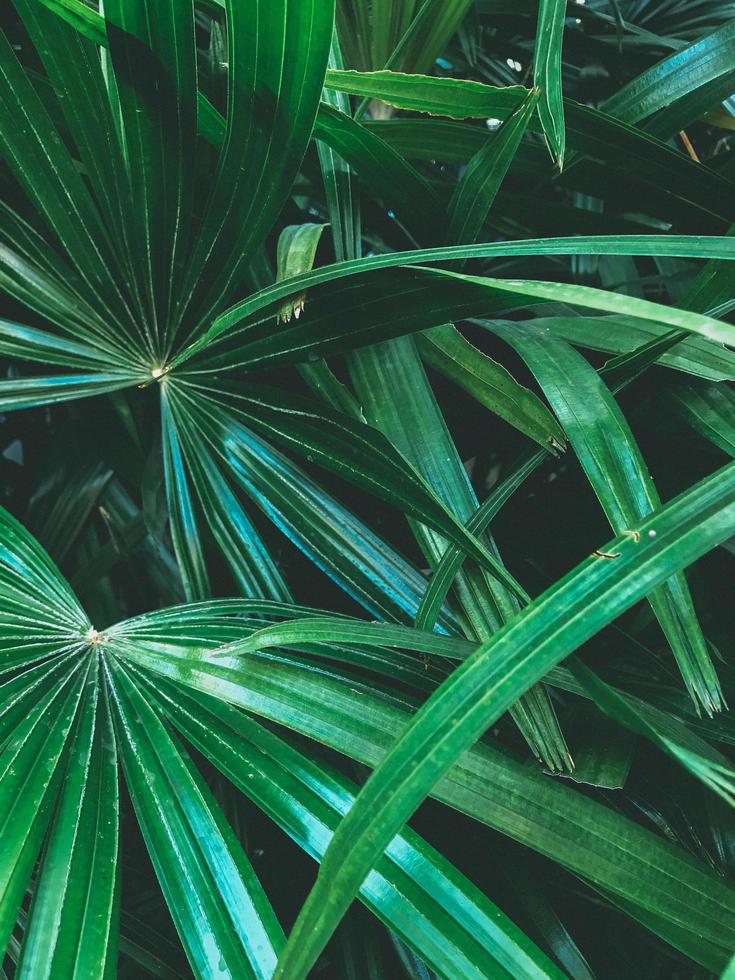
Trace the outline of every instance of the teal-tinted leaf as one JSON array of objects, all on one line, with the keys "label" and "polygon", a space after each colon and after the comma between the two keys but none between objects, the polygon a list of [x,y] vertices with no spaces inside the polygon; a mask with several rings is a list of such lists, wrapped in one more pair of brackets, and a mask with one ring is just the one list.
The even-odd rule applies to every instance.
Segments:
[{"label": "teal-tinted leaf", "polygon": [[[426,579],[415,569],[395,549],[279,452],[241,424],[230,421],[230,435],[238,437],[236,444],[225,453],[221,437],[222,413],[215,417],[212,437],[220,447],[233,479],[265,513],[308,557],[369,611],[394,620],[411,621],[426,586]],[[444,610],[441,621],[446,623],[449,614]]]},{"label": "teal-tinted leaf", "polygon": [[115,967],[117,951],[116,907],[119,805],[116,750],[110,715],[104,698],[100,699],[96,664],[89,677],[77,727],[71,743],[67,770],[34,893],[21,953],[17,976],[32,980],[50,980],[58,976],[82,976],[104,980]]},{"label": "teal-tinted leaf", "polygon": [[[214,453],[195,426],[191,424],[186,402],[176,398],[176,393],[169,387],[166,394],[167,405],[175,424],[186,472],[194,487],[200,504],[200,512],[230,567],[240,592],[247,596],[263,596],[286,600],[290,597],[288,587],[251,520],[233,490]],[[185,479],[182,471],[180,480]]]},{"label": "teal-tinted leaf", "polygon": [[4,844],[0,859],[0,949],[5,949],[53,810],[57,791],[63,776],[63,759],[67,749],[67,738],[74,722],[89,666],[79,660],[53,688],[33,704],[8,738],[0,756],[0,827]]},{"label": "teal-tinted leaf", "polygon": [[[105,366],[115,365],[126,370],[140,360],[136,352],[131,350],[126,338],[111,336],[104,323],[75,290],[70,290],[70,271],[60,263],[62,268],[46,270],[44,261],[29,257],[5,245],[0,245],[0,283],[9,295],[59,328],[65,335],[90,346],[98,352],[98,359],[104,359]],[[73,340],[70,344],[70,352],[77,346]]]},{"label": "teal-tinted leaf", "polygon": [[230,412],[223,412],[221,403],[207,398],[201,390],[189,405],[200,403],[217,426],[213,437],[232,467],[242,466],[248,451],[249,437],[241,422],[306,455],[322,465],[428,523],[459,544],[510,589],[523,595],[522,589],[483,544],[468,534],[463,526],[422,481],[410,465],[379,432],[320,406],[316,412],[312,403],[295,395],[286,396],[281,391],[275,399],[270,389],[249,385],[247,395],[238,397]]},{"label": "teal-tinted leaf", "polygon": [[104,373],[63,375],[59,376],[25,377],[0,381],[0,409],[7,411],[60,402],[116,391],[140,383],[145,376],[132,374],[114,373],[109,371]]},{"label": "teal-tinted leaf", "polygon": [[110,367],[110,355],[101,352],[90,345],[58,336],[47,331],[0,319],[0,351],[2,355],[22,360],[33,361],[90,371],[99,371]]},{"label": "teal-tinted leaf", "polygon": [[126,780],[152,861],[192,967],[201,978],[223,973],[240,977],[270,977],[284,936],[270,905],[236,837],[222,815],[201,775],[176,743],[133,679],[111,658],[107,662],[107,677],[115,718],[115,723]]},{"label": "teal-tinted leaf", "polygon": [[[707,939],[711,956],[725,962],[735,938],[732,888],[682,851],[614,811],[540,773],[485,741],[467,750],[432,791],[436,798],[546,855],[638,908],[656,912],[660,922],[669,923],[674,937],[684,921]],[[200,648],[191,655],[176,639],[182,618],[180,609],[145,616],[148,631],[158,622],[159,645],[150,648],[123,635],[115,644],[125,658],[156,674],[223,699],[331,746],[351,758],[375,767],[409,722],[414,705],[404,697],[388,696],[351,674],[321,667],[283,653],[271,657],[265,652],[242,658],[203,657]],[[225,619],[219,628],[221,641],[233,640],[233,624]],[[211,615],[206,624],[211,645],[217,643],[217,618]],[[166,630],[171,630],[171,642],[165,646]],[[223,612],[232,603],[217,605]]]},{"label": "teal-tinted leaf", "polygon": [[708,551],[728,535],[735,512],[735,464],[730,464],[642,523],[640,542],[619,538],[603,550],[620,554],[616,560],[588,559],[518,615],[516,619],[463,663],[427,702],[361,792],[347,817],[343,820],[324,859],[317,882],[298,919],[280,959],[276,976],[307,971],[340,919],[365,876],[397,829],[404,823],[429,789],[465,748],[472,744],[518,695],[606,623],[677,570]]},{"label": "teal-tinted leaf", "polygon": [[539,0],[534,55],[534,83],[541,93],[538,109],[541,123],[549,150],[559,169],[563,168],[565,149],[565,127],[562,91],[562,45],[566,6],[565,0]]},{"label": "teal-tinted leaf", "polygon": [[630,123],[638,123],[652,116],[645,129],[663,139],[684,128],[731,95],[735,89],[735,25],[728,23],[662,60],[637,76],[602,104],[601,108],[607,113]]},{"label": "teal-tinted leaf", "polygon": [[[379,866],[362,887],[360,897],[387,925],[397,930],[431,967],[448,976],[459,972],[466,977],[525,976],[557,976],[554,968],[517,928],[454,868],[414,833],[407,829],[392,842]],[[356,789],[346,778],[322,762],[317,765],[243,713],[211,697],[187,691],[157,679],[148,688],[189,740],[311,855],[319,861],[339,821],[353,801]]]},{"label": "teal-tinted leaf", "polygon": [[200,599],[209,596],[210,588],[196,512],[179,437],[164,388],[161,398],[161,417],[166,485],[172,542],[179,566],[187,599]]},{"label": "teal-tinted leaf", "polygon": [[[316,408],[309,400],[250,384],[247,395],[238,398],[234,408],[247,425],[343,477],[435,528],[460,545],[512,591],[524,594],[516,582],[481,543],[471,537],[411,465],[377,429],[325,408]],[[238,456],[239,439],[234,431],[223,430],[221,438],[228,454]]]}]

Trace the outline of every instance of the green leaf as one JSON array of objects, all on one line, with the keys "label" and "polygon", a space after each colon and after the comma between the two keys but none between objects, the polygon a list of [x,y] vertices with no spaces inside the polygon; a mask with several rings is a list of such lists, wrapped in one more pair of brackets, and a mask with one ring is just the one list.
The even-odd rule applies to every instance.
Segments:
[{"label": "green leaf", "polygon": [[518,383],[502,365],[488,357],[471,344],[452,325],[441,325],[418,335],[417,343],[424,360],[436,370],[460,386],[481,404],[538,443],[548,449],[555,447],[563,448],[565,443],[564,432],[548,410],[533,392]]},{"label": "green leaf", "polygon": [[[674,940],[684,921],[708,940],[710,953],[724,961],[735,940],[732,888],[678,848],[616,812],[517,761],[491,742],[483,741],[468,749],[431,791],[436,798],[555,860],[639,909],[657,912],[657,924],[669,922]],[[156,675],[225,700],[323,743],[360,762],[375,767],[409,723],[415,706],[408,697],[379,692],[356,676],[282,653],[271,657],[265,652],[243,658],[204,657],[201,649],[187,650],[186,639],[196,607],[184,619],[180,609],[146,615],[110,630],[121,656]],[[231,602],[204,606],[210,648],[250,633]],[[145,644],[152,633],[153,646]]]},{"label": "green leaf", "polygon": [[496,87],[469,80],[377,70],[370,72],[336,70],[329,68],[325,81],[325,88],[380,100],[395,107],[459,119],[497,117],[502,118],[509,115],[523,103],[530,91],[522,86]]},{"label": "green leaf", "polygon": [[0,948],[4,950],[7,946],[24,893],[50,820],[63,773],[63,760],[67,747],[67,738],[75,720],[89,665],[80,660],[48,692],[32,704],[8,738],[0,755],[0,829],[4,843],[0,863]]},{"label": "green leaf", "polygon": [[187,599],[200,599],[210,596],[210,585],[206,567],[194,503],[179,436],[172,414],[167,393],[164,387],[161,399],[161,421],[163,437],[163,452],[171,536]]},{"label": "green leaf", "polygon": [[[574,768],[567,776],[575,782],[612,790],[622,789],[625,785],[633,761],[634,743],[629,733],[620,729],[614,722],[600,717],[600,713],[593,708],[583,706],[575,712],[571,721],[565,718],[567,731],[571,727],[570,740],[574,750]],[[580,735],[575,739],[577,731]]]},{"label": "green leaf", "polygon": [[[192,359],[203,347],[209,348],[216,337],[258,316],[257,323],[274,314],[284,298],[323,283],[334,284],[339,278],[364,276],[365,272],[430,261],[550,254],[590,254],[671,255],[713,258],[735,258],[735,240],[724,236],[637,236],[579,236],[569,239],[541,239],[522,242],[453,246],[374,256],[326,266],[263,289],[253,297],[237,304],[219,316],[206,334],[171,360],[171,368]],[[592,308],[616,312],[620,309],[637,317],[663,322],[725,342],[734,340],[732,330],[726,325],[697,314],[680,313],[675,317],[664,312],[666,307],[633,297],[610,294],[587,287],[559,283],[533,284],[529,281],[484,279],[485,284],[529,297],[581,304]],[[432,270],[435,276],[454,274]],[[289,331],[280,331],[279,339],[285,338]],[[465,277],[467,283],[477,279]],[[347,334],[343,326],[340,336]]]},{"label": "green leaf", "polygon": [[0,381],[0,407],[4,412],[41,405],[53,404],[116,391],[141,381],[144,376],[132,374],[114,373],[109,371],[103,373],[66,375],[19,378]]},{"label": "green leaf", "polygon": [[471,158],[454,191],[449,206],[450,222],[446,237],[448,243],[457,244],[476,241],[505,177],[512,163],[519,145],[538,100],[538,92],[532,92],[520,107],[511,114],[495,133],[489,134],[483,147]]},{"label": "green leaf", "polygon": [[[281,233],[278,240],[276,281],[310,270],[313,266],[317,248],[322,233],[327,224],[306,224],[287,226]],[[309,386],[333,408],[360,419],[360,407],[350,392],[337,378],[323,359],[297,366],[299,372]],[[277,318],[288,323],[294,315],[298,319],[305,306],[306,293],[286,302],[279,311]]]},{"label": "green leaf", "polygon": [[[340,261],[358,256],[361,250],[360,207],[359,194],[349,167],[345,160],[323,141],[317,140],[317,147],[336,257]],[[350,114],[349,98],[342,93],[324,88],[321,100],[346,115]],[[342,54],[335,28],[330,52],[329,69],[343,68]]]},{"label": "green leaf", "polygon": [[190,260],[181,313],[187,308],[193,322],[207,318],[211,310],[230,289],[284,205],[311,136],[329,56],[334,17],[334,0],[306,0],[295,5],[284,0],[263,0],[245,5],[229,0],[225,3],[229,52],[228,103],[224,143],[197,239]]},{"label": "green leaf", "polygon": [[[402,68],[415,71],[428,71],[433,65],[436,58],[443,53],[448,43],[472,5],[471,0],[424,0],[415,14],[411,23],[391,54],[389,61],[395,63],[394,59],[399,58]],[[386,63],[379,65],[376,61],[375,67],[387,67]]]},{"label": "green leaf", "polygon": [[0,320],[0,353],[11,358],[64,366],[89,371],[99,371],[109,367],[110,361],[108,355],[87,344],[60,337],[47,331],[5,320]]},{"label": "green leaf", "polygon": [[[228,467],[231,477],[281,530],[319,567],[368,610],[392,620],[411,621],[426,585],[426,579],[391,545],[322,488],[305,472],[268,444],[213,403],[199,399],[192,405],[200,412],[203,407],[214,410],[212,421],[202,420],[203,432],[214,432],[211,441]],[[222,431],[238,435],[236,452],[222,444]],[[442,613],[442,622],[452,621],[446,610]]]},{"label": "green leaf", "polygon": [[[722,196],[732,192],[732,184],[725,176],[683,155],[672,147],[637,128],[589,107],[565,99],[566,142],[583,156],[563,179],[574,187],[581,185],[594,190],[594,196],[604,199],[612,212],[619,212],[622,203],[626,212],[634,209],[668,223],[675,219],[696,228],[703,219],[709,227],[725,229],[735,216]],[[396,120],[369,122],[365,126],[394,150],[413,160],[437,160],[464,163],[483,145],[487,133],[478,126],[441,120],[400,118]],[[521,146],[524,161],[534,175],[543,176],[546,169],[530,146]],[[540,128],[533,117],[528,124],[531,131]],[[534,226],[540,216],[531,212]],[[505,114],[502,109],[495,117],[500,118]],[[579,211],[571,213],[579,219]]]},{"label": "green leaf", "polygon": [[[165,397],[168,410],[175,423],[176,434],[182,453],[181,459],[195,489],[200,505],[199,510],[230,567],[241,594],[248,596],[266,596],[281,600],[290,598],[289,590],[281,573],[274,562],[253,523],[234,492],[225,471],[219,466],[211,448],[191,421],[191,415],[186,401],[176,397],[176,392],[168,385]],[[179,520],[184,523],[188,505],[182,500]],[[193,558],[194,544],[192,527],[192,539],[189,548]],[[183,469],[178,479],[182,482],[185,478]]]},{"label": "green leaf", "polygon": [[[602,157],[608,165],[639,180],[649,181],[660,194],[663,189],[693,203],[720,219],[730,184],[713,171],[688,159],[653,137],[605,113],[567,100],[565,106],[567,136],[574,147],[594,158]],[[87,9],[81,17],[79,0],[41,0],[63,16],[67,17],[94,40],[98,40],[103,21]],[[216,146],[221,145],[224,131],[224,120],[207,100],[199,96],[199,131]],[[504,96],[498,96],[496,107],[487,112],[490,85],[473,91],[472,95],[487,111],[481,111],[477,104],[465,112],[468,117],[477,112],[479,117],[495,116],[501,118],[514,108],[503,104]],[[461,96],[458,89],[448,92],[450,104],[464,101],[469,90]],[[422,85],[428,81],[431,86],[448,81],[458,81],[421,76],[419,80]],[[390,74],[389,81],[402,77]],[[626,196],[630,194],[630,186],[626,183]],[[495,91],[506,92],[519,86]],[[524,98],[521,90],[518,103]]]},{"label": "green leaf", "polygon": [[44,68],[58,99],[58,104],[89,179],[102,214],[112,233],[111,243],[121,264],[129,267],[131,259],[128,237],[131,200],[131,188],[121,155],[117,131],[107,96],[102,66],[96,46],[80,32],[40,4],[23,0],[12,0],[42,61]]},{"label": "green leaf", "polygon": [[724,452],[731,456],[735,456],[735,398],[732,388],[726,385],[690,382],[674,385],[668,392],[668,401],[677,415],[687,422],[696,432],[707,439]]},{"label": "green leaf", "polygon": [[[497,321],[486,326],[518,351],[536,377],[554,409],[615,533],[637,536],[639,521],[660,507],[660,499],[627,421],[601,378],[581,355],[564,342],[550,336],[534,325]],[[694,607],[685,577],[681,574],[671,578],[647,597],[671,647],[690,695],[710,713],[722,708],[722,693]]]},{"label": "green leaf", "polygon": [[315,122],[314,138],[330,147],[362,177],[379,198],[395,207],[399,217],[413,226],[423,229],[423,234],[430,240],[439,240],[445,228],[445,209],[430,183],[410,164],[378,136],[346,114],[328,104],[322,104]]},{"label": "green leaf", "polygon": [[528,915],[552,952],[572,980],[596,980],[584,956],[544,893],[532,868],[527,871],[520,862],[513,862],[511,874],[504,874],[504,882]]},{"label": "green leaf", "polygon": [[735,772],[727,758],[711,748],[708,743],[689,732],[686,727],[673,720],[666,714],[635,698],[618,691],[603,681],[574,656],[569,659],[569,669],[584,691],[607,715],[633,732],[647,738],[735,808]]},{"label": "green leaf", "polygon": [[223,972],[242,977],[268,977],[273,971],[283,936],[276,917],[235,835],[218,808],[204,780],[170,734],[130,676],[113,659],[106,659],[107,677],[115,719],[115,724],[126,779],[154,867],[191,965],[198,976],[207,977]]},{"label": "green leaf", "polygon": [[[316,252],[325,224],[304,223],[299,225],[290,225],[283,229],[278,240],[276,282],[310,270],[313,266]],[[287,323],[294,316],[298,319],[305,305],[305,293],[283,305],[277,317]]]},{"label": "green leaf", "polygon": [[[603,317],[575,316],[540,317],[534,321],[537,326],[574,345],[618,355],[626,353],[642,345],[662,338],[668,331],[663,324],[632,317],[611,315]],[[716,381],[725,380],[735,380],[735,354],[723,346],[697,336],[688,336],[669,352],[662,354],[656,363],[682,372]]]},{"label": "green leaf", "polygon": [[566,7],[566,0],[539,0],[534,57],[534,84],[540,91],[541,95],[538,107],[539,116],[549,150],[559,169],[563,169],[565,149],[565,127],[562,91],[562,46]]},{"label": "green leaf", "polygon": [[39,0],[42,4],[85,36],[99,45],[104,46],[107,42],[104,18],[96,11],[87,6],[82,0]]},{"label": "green leaf", "polygon": [[[365,273],[355,277],[347,289],[335,279],[312,291],[305,315],[276,331],[262,329],[264,318],[272,313],[271,290],[262,290],[245,315],[243,305],[238,316],[217,321],[208,336],[182,355],[186,360],[205,347],[190,367],[209,373],[239,367],[253,369],[265,363],[298,363],[317,353],[334,353],[429,328],[453,320],[504,311],[519,305],[517,295],[526,303],[533,300],[569,302],[605,311],[621,309],[632,315],[661,322],[720,341],[734,342],[735,328],[711,317],[593,288],[559,283],[471,276],[426,268],[383,269],[376,275]],[[290,282],[301,285],[305,279],[301,275]]]},{"label": "green leaf", "polygon": [[[414,833],[407,829],[392,842],[380,864],[363,885],[360,896],[364,903],[404,938],[430,966],[445,975],[461,974],[468,977],[511,976],[557,976],[556,970],[521,932],[450,864]],[[318,766],[283,740],[232,707],[212,698],[155,679],[147,688],[189,740],[245,794],[282,827],[308,854],[320,860],[342,816],[347,812],[358,789],[342,775],[321,761]]]},{"label": "green leaf", "polygon": [[104,7],[110,55],[125,154],[133,196],[133,213],[127,216],[126,225],[132,232],[138,284],[142,292],[142,328],[154,367],[163,363],[171,334],[176,327],[173,312],[174,298],[181,287],[183,261],[188,249],[188,235],[191,225],[196,167],[196,62],[193,1],[187,0],[161,7],[155,0],[141,0],[132,4],[122,0],[106,0]]},{"label": "green leaf", "polygon": [[63,560],[87,521],[112,476],[112,470],[99,461],[85,464],[75,461],[73,465],[55,467],[41,490],[34,495],[27,512],[26,521],[39,539],[44,540],[47,551],[58,561]]},{"label": "green leaf", "polygon": [[450,657],[466,657],[468,641],[387,623],[352,620],[341,617],[315,615],[305,619],[295,619],[266,626],[251,633],[249,637],[217,651],[217,655],[230,657],[243,655],[274,647],[290,647],[313,643],[322,644],[341,643],[372,647],[391,647],[404,648],[422,653]]},{"label": "green leaf", "polygon": [[49,652],[56,646],[56,652],[78,648],[91,625],[87,617],[63,576],[45,551],[19,523],[5,510],[0,507],[0,605],[8,632],[0,633],[4,641],[0,663],[1,671],[6,657],[26,647],[32,651],[37,647]]},{"label": "green leaf", "polygon": [[[460,520],[465,521],[477,506],[477,500],[433,394],[412,341],[406,338],[360,352],[352,359],[351,372],[369,419],[384,430],[394,444],[410,459],[432,488]],[[516,613],[519,605],[511,592],[480,569],[472,566],[458,577],[456,593],[462,612],[462,632],[473,639],[484,639]],[[568,753],[552,708],[544,691],[537,688],[512,709],[513,717],[534,753],[553,769],[563,769],[569,764]],[[413,524],[413,531],[430,564],[436,565],[450,545],[446,538],[421,525]],[[487,545],[497,554],[494,542],[487,537]]]},{"label": "green leaf", "polygon": [[99,213],[85,184],[39,97],[21,66],[4,33],[0,32],[0,146],[7,165],[75,265],[84,284],[85,298],[97,304],[128,339],[134,351],[140,350],[130,319],[125,297],[121,293],[115,277],[109,275],[108,268],[115,268],[115,252],[102,224]]},{"label": "green leaf", "polygon": [[117,944],[118,836],[119,811],[117,761],[114,735],[107,703],[100,698],[96,664],[89,677],[77,727],[70,746],[68,768],[34,892],[17,971],[17,977],[43,980],[61,976],[83,976],[103,980],[116,965]]},{"label": "green leaf", "polygon": [[[464,553],[455,545],[450,545],[443,554],[440,561],[434,570],[429,586],[426,590],[417,613],[415,623],[418,630],[429,630],[436,621],[437,614],[465,558]],[[493,490],[467,521],[466,527],[479,536],[485,530],[504,504],[527,477],[531,475],[548,457],[547,452],[536,451],[523,460],[499,486]]]},{"label": "green leaf", "polygon": [[452,762],[488,728],[517,696],[604,625],[670,575],[714,547],[728,535],[735,512],[735,464],[729,465],[641,523],[641,541],[619,538],[603,550],[620,556],[611,562],[590,557],[518,615],[515,620],[476,651],[432,696],[369,780],[334,837],[323,862],[317,882],[301,912],[282,955],[275,976],[304,975],[318,955],[366,875],[389,841]]},{"label": "green leaf", "polygon": [[[250,384],[247,396],[239,396],[233,406],[238,416],[257,432],[261,431],[275,441],[304,454],[314,461],[430,525],[458,544],[510,590],[523,596],[523,590],[485,546],[470,535],[403,456],[376,429],[325,408],[315,409],[311,401],[279,391],[276,396],[271,389]],[[219,440],[228,458],[242,462],[240,446],[247,439],[235,423],[219,432]],[[226,392],[232,397],[235,391]]]}]

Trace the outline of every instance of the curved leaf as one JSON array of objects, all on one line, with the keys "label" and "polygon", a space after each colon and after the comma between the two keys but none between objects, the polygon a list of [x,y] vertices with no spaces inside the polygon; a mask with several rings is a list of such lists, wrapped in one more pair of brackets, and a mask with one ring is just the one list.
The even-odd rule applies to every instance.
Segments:
[{"label": "curved leaf", "polygon": [[[488,329],[508,342],[519,352],[535,375],[563,426],[573,448],[616,534],[630,533],[634,535],[641,520],[660,506],[660,498],[626,420],[605,383],[584,358],[565,343],[550,336],[534,325],[497,322],[487,324]],[[671,647],[691,696],[710,713],[723,707],[721,690],[684,576],[680,574],[670,579],[649,595],[648,599]]]},{"label": "curved leaf", "polygon": [[[275,976],[305,975],[348,906],[357,889],[387,843],[450,764],[497,719],[510,702],[603,625],[679,568],[705,553],[727,536],[735,513],[735,464],[731,464],[641,523],[639,543],[621,537],[603,550],[620,555],[617,560],[588,559],[519,614],[517,618],[461,665],[424,706],[363,789],[347,817],[342,822],[323,861],[320,874],[283,951]],[[681,909],[682,925],[689,923],[688,910]]]}]

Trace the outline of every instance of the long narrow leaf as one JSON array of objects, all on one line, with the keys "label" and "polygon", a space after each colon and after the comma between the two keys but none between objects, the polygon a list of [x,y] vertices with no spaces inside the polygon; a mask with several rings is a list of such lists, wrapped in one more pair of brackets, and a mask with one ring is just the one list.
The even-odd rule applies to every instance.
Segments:
[{"label": "long narrow leaf", "polygon": [[[562,341],[550,337],[537,327],[497,321],[487,327],[511,344],[522,356],[539,381],[560,420],[615,533],[629,532],[635,536],[639,521],[660,506],[660,498],[626,420],[604,382],[584,358]],[[692,698],[710,712],[721,709],[723,697],[684,575],[677,575],[653,592],[648,598],[671,647]]]},{"label": "long narrow leaf", "polygon": [[281,957],[276,975],[305,975],[389,839],[406,820],[442,773],[500,714],[510,701],[619,613],[675,571],[708,551],[728,535],[735,512],[735,464],[731,464],[643,522],[640,542],[619,538],[604,550],[620,554],[616,560],[589,559],[545,593],[453,673],[425,706],[373,775],[338,830],[325,858],[316,884],[299,917]]}]

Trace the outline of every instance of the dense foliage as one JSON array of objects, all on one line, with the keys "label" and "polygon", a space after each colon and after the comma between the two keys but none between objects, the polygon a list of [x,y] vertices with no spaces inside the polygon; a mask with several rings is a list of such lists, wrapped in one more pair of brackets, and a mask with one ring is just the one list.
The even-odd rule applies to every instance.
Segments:
[{"label": "dense foliage", "polygon": [[735,754],[732,573],[735,545],[735,239],[735,3],[710,0],[332,0],[14,0],[2,10],[0,37],[0,356],[0,475],[0,976],[14,978],[204,977],[641,978],[735,976]]}]

